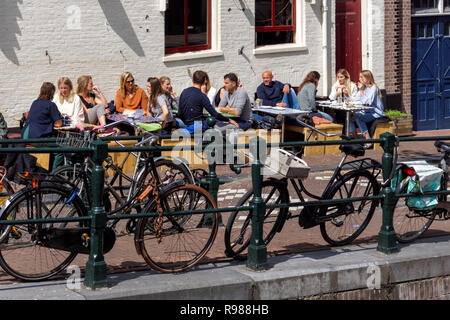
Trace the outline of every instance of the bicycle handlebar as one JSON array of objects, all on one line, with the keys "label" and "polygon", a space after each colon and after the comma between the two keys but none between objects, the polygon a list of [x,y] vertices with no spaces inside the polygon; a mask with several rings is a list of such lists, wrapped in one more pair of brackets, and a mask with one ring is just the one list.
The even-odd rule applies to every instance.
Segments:
[{"label": "bicycle handlebar", "polygon": [[123,123],[131,126],[137,129],[144,131],[144,133],[150,136],[146,138],[135,144],[135,146],[139,146],[149,142],[151,146],[158,144],[159,140],[158,136],[146,130],[130,121],[123,119],[122,119],[106,125],[102,128],[107,128],[114,127],[121,123]]}]

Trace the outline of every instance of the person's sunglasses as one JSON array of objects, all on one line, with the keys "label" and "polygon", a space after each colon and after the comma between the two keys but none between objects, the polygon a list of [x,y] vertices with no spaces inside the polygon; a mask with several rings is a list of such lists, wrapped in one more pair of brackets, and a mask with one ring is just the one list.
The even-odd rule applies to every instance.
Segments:
[{"label": "person's sunglasses", "polygon": [[133,80],[129,80],[125,82],[129,84],[130,84],[134,83],[134,79]]}]

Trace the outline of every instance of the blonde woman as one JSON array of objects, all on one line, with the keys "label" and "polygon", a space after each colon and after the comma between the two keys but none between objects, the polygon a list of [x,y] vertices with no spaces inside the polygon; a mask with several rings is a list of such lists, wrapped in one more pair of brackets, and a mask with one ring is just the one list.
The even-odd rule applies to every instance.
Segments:
[{"label": "blonde woman", "polygon": [[[355,97],[355,101],[373,107],[369,110],[355,113],[351,119],[349,131],[353,133],[356,131],[355,124],[356,123],[367,140],[370,139],[370,135],[368,131],[367,123],[371,122],[380,117],[384,116],[384,107],[380,90],[376,84],[372,72],[368,70],[363,70],[360,74],[358,86],[358,91]],[[371,148],[373,144],[366,144],[365,148]]]},{"label": "blonde woman", "polygon": [[58,80],[57,86],[58,90],[53,99],[53,101],[57,106],[60,113],[69,117],[74,125],[83,123],[85,119],[84,115],[84,111],[82,106],[80,96],[76,95],[73,89],[73,85],[71,80],[67,77],[63,77]]},{"label": "blonde woman", "polygon": [[[179,98],[174,90],[171,84],[171,80],[168,76],[163,76],[159,78],[159,79],[161,86],[168,101],[172,110],[178,110],[178,104]],[[147,81],[147,85],[149,84]]]},{"label": "blonde woman", "polygon": [[149,116],[148,105],[149,101],[145,91],[141,88],[135,84],[135,80],[133,76],[130,72],[126,72],[121,75],[120,80],[120,88],[117,92],[115,101],[116,111],[121,113],[130,114],[134,113],[137,109],[143,109],[145,114]]},{"label": "blonde woman", "polygon": [[110,111],[106,109],[107,104],[107,100],[101,91],[98,87],[93,85],[93,81],[91,76],[87,75],[81,76],[77,79],[77,94],[79,95],[84,112],[85,122],[92,124],[100,123],[103,127],[106,123],[106,117],[105,115]]},{"label": "blonde woman", "polygon": [[357,85],[351,81],[349,72],[345,69],[339,69],[336,75],[337,80],[335,84],[333,85],[332,90],[329,96],[329,100],[337,100],[338,97],[345,97],[353,99],[356,95],[358,91]]}]

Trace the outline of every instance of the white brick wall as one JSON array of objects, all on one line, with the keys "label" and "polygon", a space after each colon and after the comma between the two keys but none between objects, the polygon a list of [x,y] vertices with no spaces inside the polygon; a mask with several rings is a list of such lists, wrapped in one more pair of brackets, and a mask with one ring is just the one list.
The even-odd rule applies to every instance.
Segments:
[{"label": "white brick wall", "polygon": [[375,81],[380,88],[385,88],[385,49],[384,26],[384,0],[370,0],[368,7],[368,29],[369,51],[368,68],[374,73]]},{"label": "white brick wall", "polygon": [[[298,19],[305,19],[297,25],[304,26],[305,44],[308,50],[254,55],[254,0],[244,0],[250,10],[240,11],[236,0],[214,0],[219,12],[218,32],[219,38],[217,50],[222,51],[223,55],[211,57],[163,63],[164,51],[164,16],[159,10],[159,0],[51,0],[8,0],[0,3],[0,108],[8,122],[8,126],[18,126],[14,118],[26,111],[37,96],[42,82],[50,81],[56,84],[58,77],[69,76],[75,84],[78,76],[90,73],[109,101],[113,99],[118,88],[120,74],[124,71],[133,72],[139,86],[145,87],[147,77],[167,75],[172,78],[174,89],[179,93],[192,84],[187,72],[201,69],[208,72],[214,87],[222,87],[224,73],[237,72],[251,97],[260,83],[262,70],[272,69],[277,80],[298,86],[306,74],[313,69],[323,73],[322,67],[321,0],[315,4],[303,3],[303,13]],[[372,35],[374,43],[372,64],[378,80],[384,72],[383,37],[375,30]],[[328,70],[330,81],[334,81],[334,28],[331,27],[330,45],[332,70]],[[238,55],[238,50],[244,45],[244,55]],[[334,17],[334,4],[331,4],[330,16]],[[79,20],[75,11],[67,11],[79,8]],[[382,8],[383,1],[373,0]]]}]

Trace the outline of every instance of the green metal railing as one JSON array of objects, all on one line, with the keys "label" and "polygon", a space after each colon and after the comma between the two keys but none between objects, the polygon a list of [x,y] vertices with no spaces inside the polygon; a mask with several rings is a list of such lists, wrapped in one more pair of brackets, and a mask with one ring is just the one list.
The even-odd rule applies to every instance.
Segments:
[{"label": "green metal railing", "polygon": [[[267,207],[292,207],[316,205],[327,205],[351,201],[372,200],[383,200],[382,213],[382,224],[378,237],[378,251],[387,254],[395,253],[399,250],[397,245],[396,236],[393,226],[393,215],[396,199],[405,195],[396,195],[389,185],[384,187],[381,194],[377,196],[291,203],[286,203],[274,205],[266,205],[262,198],[261,193],[263,178],[261,174],[263,165],[261,158],[265,156],[259,153],[262,147],[307,146],[365,143],[380,143],[383,149],[382,164],[383,180],[387,180],[393,168],[393,159],[396,137],[389,133],[385,133],[378,139],[342,141],[296,142],[269,144],[263,139],[259,137],[253,138],[249,144],[239,144],[237,148],[248,148],[255,151],[253,155],[255,159],[252,165],[251,174],[254,193],[254,197],[248,206],[222,208],[164,213],[164,215],[199,214],[208,214],[247,210],[251,210],[252,218],[252,233],[251,240],[248,250],[247,267],[255,271],[267,269],[267,249],[263,239],[263,221]],[[87,263],[84,283],[86,287],[94,289],[107,287],[107,268],[103,254],[103,235],[108,220],[115,219],[127,219],[157,216],[156,212],[127,215],[116,215],[109,217],[103,206],[102,199],[105,170],[102,165],[109,152],[151,151],[168,151],[176,147],[108,147],[107,143],[101,140],[95,140],[89,148],[32,148],[0,148],[0,152],[29,153],[62,153],[83,152],[90,155],[94,163],[92,178],[93,204],[87,217],[0,221],[0,225],[27,224],[48,222],[77,221],[90,221],[91,231],[90,243],[91,249]],[[217,193],[220,182],[216,172],[216,165],[212,155],[209,159],[209,173],[206,180],[209,191],[217,202]],[[14,139],[0,141],[0,145],[15,143],[54,143],[56,139],[36,139],[28,140]],[[449,136],[443,137],[411,138],[400,138],[399,142],[446,140],[450,140]],[[430,193],[424,193],[423,196],[439,194],[450,194],[449,190]],[[135,140],[140,137],[126,137],[119,140]],[[194,146],[182,146],[187,150],[193,150]],[[232,145],[216,144],[225,148]]]}]

